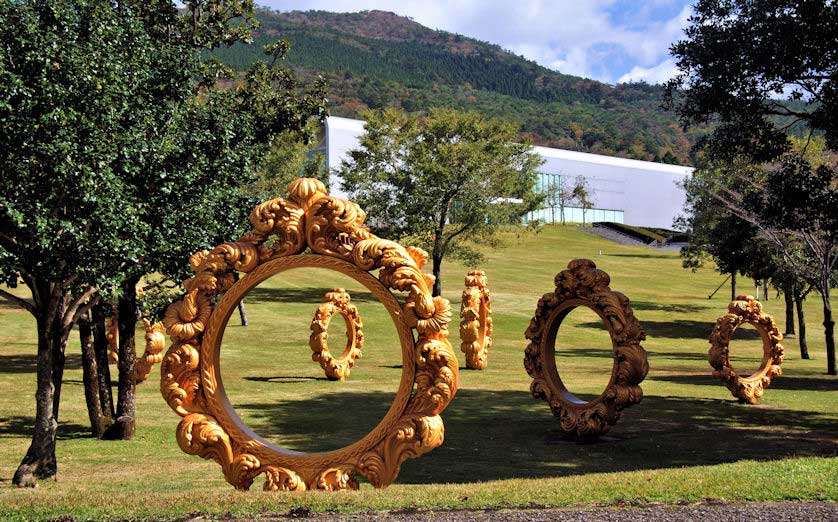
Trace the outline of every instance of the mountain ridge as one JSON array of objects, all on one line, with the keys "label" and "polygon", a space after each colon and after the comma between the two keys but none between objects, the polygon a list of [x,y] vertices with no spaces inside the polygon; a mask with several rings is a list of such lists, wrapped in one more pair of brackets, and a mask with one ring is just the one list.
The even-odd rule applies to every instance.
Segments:
[{"label": "mountain ridge", "polygon": [[240,44],[214,52],[223,61],[240,71],[263,57],[260,47],[282,37],[292,43],[285,62],[307,83],[321,73],[329,85],[330,110],[333,115],[357,118],[365,109],[395,106],[408,111],[424,111],[436,106],[478,111],[492,117],[518,121],[523,135],[530,137],[536,144],[594,153],[679,164],[689,164],[691,146],[700,134],[695,131],[684,133],[673,115],[660,110],[662,87],[640,83],[611,85],[554,71],[504,49],[498,45],[457,34],[428,28],[410,19],[391,12],[375,10],[352,13],[336,13],[325,11],[301,11],[279,12],[259,8],[256,13],[260,23],[250,46]]}]

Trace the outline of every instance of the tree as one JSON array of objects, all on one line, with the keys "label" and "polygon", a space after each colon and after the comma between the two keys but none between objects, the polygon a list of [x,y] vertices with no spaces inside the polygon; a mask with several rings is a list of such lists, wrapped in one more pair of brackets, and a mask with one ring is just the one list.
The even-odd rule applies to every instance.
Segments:
[{"label": "tree", "polygon": [[361,137],[360,148],[352,151],[339,168],[344,188],[370,215],[369,223],[381,236],[418,240],[431,251],[435,296],[441,293],[440,268],[446,254],[474,257],[476,252],[463,243],[465,239],[490,239],[499,224],[520,223],[522,217],[539,206],[543,197],[535,192],[535,181],[541,161],[528,142],[517,142],[517,126],[511,123],[490,119],[476,113],[465,113],[444,109],[431,110],[427,116],[409,115],[395,109],[366,112],[366,133]]},{"label": "tree", "polygon": [[582,207],[583,213],[583,226],[586,222],[586,217],[587,211],[593,207],[592,195],[587,179],[581,176],[577,176],[572,192],[573,199]]},{"label": "tree", "polygon": [[698,145],[708,165],[694,176],[705,177],[709,195],[731,212],[759,229],[762,236],[771,241],[796,275],[818,290],[822,298],[828,374],[836,374],[834,324],[829,296],[837,256],[836,247],[836,163],[815,164],[805,157],[805,149],[796,151],[787,133],[802,126],[822,136],[827,149],[838,150],[838,92],[833,81],[838,77],[838,6],[834,2],[781,0],[769,3],[744,0],[700,0],[695,6],[685,38],[670,48],[681,73],[667,84],[666,105],[676,111],[684,127],[712,122],[716,125],[709,137]]},{"label": "tree", "polygon": [[[32,291],[31,301],[4,291],[0,293],[34,314],[38,332],[38,383],[33,441],[12,481],[18,485],[34,485],[35,479],[56,475],[55,445],[65,348],[71,330],[103,296],[118,295],[124,339],[120,346],[120,386],[116,415],[121,437],[129,438],[133,430],[133,337],[136,314],[136,282],[146,273],[157,272],[176,278],[185,272],[187,255],[243,226],[241,186],[250,182],[272,136],[287,129],[301,129],[312,115],[323,116],[323,98],[317,93],[297,99],[288,73],[264,63],[256,65],[238,89],[219,89],[215,82],[221,70],[205,58],[205,49],[247,37],[250,2],[186,2],[183,13],[174,3],[112,2],[104,0],[65,0],[56,2],[12,1],[0,2],[0,49],[0,138],[3,142],[0,160],[0,279],[12,288],[22,282]],[[271,49],[275,58],[287,51],[287,42]],[[93,324],[95,350],[100,312]],[[90,362],[89,342],[85,340],[85,359]],[[88,339],[87,324],[83,320],[82,339]],[[90,366],[84,374],[93,379]]]},{"label": "tree", "polygon": [[788,131],[801,126],[823,131],[828,148],[838,149],[838,90],[835,86],[838,70],[838,4],[821,0],[802,2],[795,0],[778,0],[770,2],[756,2],[749,0],[700,0],[695,4],[685,32],[686,38],[670,47],[680,73],[666,85],[665,104],[675,111],[685,126],[715,122],[714,131],[699,145],[715,157],[729,160],[741,154],[757,162],[771,161],[789,150]]},{"label": "tree", "polygon": [[573,203],[575,196],[571,187],[569,187],[566,176],[562,175],[551,176],[547,186],[543,192],[546,204],[551,208],[551,222],[555,223],[555,208],[559,208],[561,224],[566,225],[566,219],[565,208]]},{"label": "tree", "polygon": [[[4,284],[14,287],[22,281],[31,290],[32,300],[22,300],[2,290],[2,294],[30,312],[36,319],[38,334],[36,418],[32,442],[12,481],[19,485],[34,485],[34,478],[45,478],[56,474],[55,443],[65,348],[71,329],[96,301],[97,289],[120,284],[116,272],[102,269],[115,266],[126,257],[137,256],[141,247],[132,216],[137,208],[113,166],[124,153],[139,146],[144,137],[133,129],[123,130],[122,124],[128,117],[125,101],[132,96],[135,79],[123,74],[123,70],[145,69],[163,54],[153,48],[135,17],[124,18],[100,1],[75,4],[5,2],[0,5],[3,56],[0,62],[0,137],[5,145],[0,152],[0,268]],[[136,51],[129,56],[123,50],[128,41]],[[96,75],[89,74],[92,63],[97,68]]]}]

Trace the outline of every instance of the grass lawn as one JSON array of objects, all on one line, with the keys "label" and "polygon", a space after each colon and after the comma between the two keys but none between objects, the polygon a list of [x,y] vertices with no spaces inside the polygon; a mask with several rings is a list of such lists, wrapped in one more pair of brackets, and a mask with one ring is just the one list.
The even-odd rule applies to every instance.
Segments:
[{"label": "grass lawn", "polygon": [[[249,492],[236,492],[225,482],[217,464],[181,453],[173,437],[179,418],[164,404],[154,379],[138,387],[137,437],[131,442],[98,442],[88,435],[77,337],[68,349],[58,446],[59,478],[28,491],[11,487],[11,478],[28,445],[34,409],[36,345],[34,320],[27,314],[0,302],[0,519],[51,517],[67,513],[79,517],[173,517],[189,513],[279,513],[301,504],[316,510],[356,511],[416,508],[466,508],[695,501],[705,499],[748,500],[838,500],[838,378],[825,376],[824,348],[817,295],[806,302],[811,360],[800,360],[796,337],[787,339],[783,370],[757,406],[739,405],[720,382],[713,379],[706,359],[708,335],[717,316],[727,308],[728,288],[706,299],[723,278],[709,268],[694,274],[682,269],[677,253],[617,245],[569,227],[550,226],[537,235],[509,237],[505,248],[491,251],[485,264],[493,300],[495,334],[487,371],[460,370],[460,391],[444,414],[445,444],[427,455],[406,462],[396,483],[384,491],[365,484],[356,492],[288,494],[264,493],[258,481]],[[392,401],[400,375],[400,353],[390,317],[359,284],[341,275],[309,269],[285,272],[257,287],[246,300],[251,326],[239,327],[235,314],[224,338],[221,361],[225,387],[239,414],[259,435],[291,449],[314,452],[337,448],[357,440],[377,424]],[[553,276],[576,257],[589,257],[611,275],[613,289],[625,292],[646,331],[650,365],[642,403],[627,410],[605,443],[579,445],[564,441],[546,403],[533,399],[522,363],[526,329],[538,298],[553,288]],[[348,288],[365,324],[364,353],[346,382],[330,382],[310,359],[309,322],[325,291],[335,285]],[[611,362],[609,338],[592,312],[575,310],[560,331],[557,343],[557,364],[568,387],[583,397],[598,393],[610,377]],[[731,346],[736,368],[756,368],[762,352],[755,332],[745,331]],[[466,268],[451,261],[444,266],[444,293],[457,313]],[[342,351],[343,321],[337,316],[330,327],[332,352]],[[783,302],[773,296],[764,305],[783,326]],[[460,355],[456,316],[450,339]]]}]

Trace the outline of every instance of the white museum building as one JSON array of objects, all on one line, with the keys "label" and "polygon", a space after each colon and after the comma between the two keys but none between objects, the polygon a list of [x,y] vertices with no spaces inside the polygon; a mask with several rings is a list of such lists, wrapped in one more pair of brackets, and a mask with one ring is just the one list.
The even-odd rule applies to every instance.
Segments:
[{"label": "white museum building", "polygon": [[[573,186],[578,177],[585,178],[593,205],[585,214],[585,222],[608,221],[648,227],[672,228],[674,219],[681,213],[685,202],[685,192],[681,185],[682,181],[691,174],[693,168],[653,162],[628,159],[536,146],[535,150],[545,161],[541,168],[537,188],[542,191],[551,186]],[[330,174],[330,191],[333,195],[344,196],[336,170],[347,156],[348,151],[359,147],[359,138],[364,132],[364,121],[337,117],[328,117],[325,124],[325,138],[324,149]],[[528,215],[528,220],[538,219],[544,222],[560,221],[560,209],[548,207]],[[569,222],[583,222],[582,208],[564,206],[564,219]]]}]

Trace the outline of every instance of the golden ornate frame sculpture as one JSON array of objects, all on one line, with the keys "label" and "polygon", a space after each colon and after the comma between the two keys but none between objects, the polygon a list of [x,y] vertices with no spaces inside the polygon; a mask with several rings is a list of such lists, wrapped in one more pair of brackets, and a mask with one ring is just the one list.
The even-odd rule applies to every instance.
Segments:
[{"label": "golden ornate frame sculpture", "polygon": [[[309,345],[312,351],[312,360],[319,363],[329,380],[344,380],[348,377],[356,359],[362,356],[361,350],[363,345],[363,323],[356,306],[350,304],[351,296],[342,288],[336,288],[324,295],[325,302],[318,306],[310,327],[312,332],[309,341]],[[334,314],[340,314],[345,320],[347,342],[342,354],[337,358],[331,355],[328,346],[328,326]]]},{"label": "golden ornate frame sculpture", "polygon": [[[143,317],[143,322],[145,333],[145,352],[136,359],[132,380],[138,384],[148,379],[155,364],[160,363],[163,358],[162,353],[166,346],[165,328],[162,322],[151,323],[148,318]],[[109,362],[116,365],[119,360],[118,347],[119,337],[117,316],[110,316],[107,321],[107,336],[109,343]]]},{"label": "golden ornate frame sculpture", "polygon": [[[771,316],[763,312],[761,303],[749,295],[741,295],[729,304],[727,313],[719,317],[709,339],[711,347],[708,353],[708,360],[713,369],[713,376],[722,380],[734,396],[744,403],[756,404],[773,378],[782,374],[780,366],[783,360],[784,349],[781,343],[783,337]],[[751,324],[760,334],[763,342],[763,358],[760,368],[750,376],[744,377],[737,374],[731,366],[729,358],[729,343],[734,332],[743,323]]]},{"label": "golden ornate frame sculpture", "polygon": [[[188,294],[168,308],[163,322],[173,342],[161,366],[161,392],[172,409],[183,417],[177,429],[177,441],[184,452],[219,462],[227,481],[238,489],[248,490],[256,476],[264,473],[266,490],[335,490],[359,487],[352,474],[364,475],[375,487],[385,487],[395,480],[403,460],[424,454],[443,443],[444,428],[440,414],[456,394],[458,383],[458,362],[447,339],[451,314],[448,300],[430,295],[433,278],[420,271],[428,256],[422,251],[374,236],[363,224],[366,215],[357,204],[327,195],[323,182],[305,178],[289,183],[289,197],[271,200],[257,206],[249,216],[254,229],[237,240],[191,256],[190,263],[196,275],[183,283]],[[370,433],[352,445],[331,452],[308,454],[286,450],[266,442],[246,427],[230,405],[223,386],[219,364],[221,342],[226,323],[243,296],[256,285],[278,272],[299,267],[329,268],[352,277],[362,283],[384,304],[395,324],[401,344],[403,367],[398,394],[384,418]],[[408,293],[401,305],[390,290]],[[234,284],[233,271],[244,272],[244,276]],[[378,269],[377,279],[368,272]]]},{"label": "golden ornate frame sculpture", "polygon": [[488,366],[488,351],[492,344],[492,325],[490,296],[487,286],[488,282],[484,271],[480,270],[468,271],[465,280],[465,289],[462,295],[462,299],[460,315],[461,320],[460,325],[461,351],[466,355],[466,367],[470,369],[482,370]]},{"label": "golden ornate frame sculpture", "polygon": [[[606,433],[619,418],[623,409],[642,400],[642,390],[639,386],[648,372],[647,354],[640,344],[646,335],[634,315],[626,296],[609,288],[610,278],[606,272],[598,269],[592,260],[577,259],[570,262],[567,268],[555,276],[555,291],[545,294],[539,299],[535,314],[525,334],[530,341],[525,351],[524,364],[526,371],[533,379],[531,390],[534,397],[545,400],[559,420],[562,432],[579,437],[595,437]],[[562,384],[555,362],[555,339],[562,320],[578,306],[585,306],[595,311],[602,319],[611,337],[614,360],[610,382],[600,396],[588,403],[576,397]]]}]

